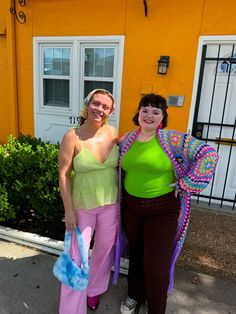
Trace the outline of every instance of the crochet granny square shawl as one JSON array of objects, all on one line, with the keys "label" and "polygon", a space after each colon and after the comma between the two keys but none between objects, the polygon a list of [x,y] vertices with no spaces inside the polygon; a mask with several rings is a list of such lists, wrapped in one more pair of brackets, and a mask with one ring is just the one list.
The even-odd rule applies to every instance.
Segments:
[{"label": "crochet granny square shawl", "polygon": [[[180,214],[178,220],[177,230],[174,245],[174,249],[171,261],[170,272],[170,278],[168,292],[173,290],[174,267],[178,256],[182,248],[185,239],[189,221],[190,213],[190,198],[191,194],[200,193],[208,185],[214,174],[218,159],[218,154],[213,148],[204,142],[186,134],[172,130],[160,129],[157,132],[157,136],[162,147],[171,161],[173,166],[176,180],[176,188],[178,189],[180,198],[181,206]],[[119,231],[116,245],[115,268],[113,281],[116,283],[118,279],[120,262],[120,257],[124,256],[127,242],[121,222],[121,213],[119,213]],[[124,156],[140,132],[140,128],[134,131],[126,134],[122,139],[120,143],[119,176],[119,182],[120,198],[121,196],[122,173],[121,166],[121,162]]]}]

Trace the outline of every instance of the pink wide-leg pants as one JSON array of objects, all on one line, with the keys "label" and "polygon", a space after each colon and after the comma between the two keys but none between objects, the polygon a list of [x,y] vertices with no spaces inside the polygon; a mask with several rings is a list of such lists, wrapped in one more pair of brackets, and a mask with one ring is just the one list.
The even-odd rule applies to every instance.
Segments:
[{"label": "pink wide-leg pants", "polygon": [[[61,288],[60,304],[59,313],[62,314],[87,314],[87,296],[94,296],[102,294],[107,290],[112,266],[114,259],[114,248],[117,232],[117,218],[118,204],[111,204],[88,210],[80,209],[76,209],[77,222],[82,234],[87,254],[89,254],[89,249],[94,230],[95,230],[95,236],[93,249],[91,258],[89,261],[89,283],[87,289],[80,291],[73,290],[62,283]],[[72,234],[71,255],[74,261],[81,263],[74,231]]]}]

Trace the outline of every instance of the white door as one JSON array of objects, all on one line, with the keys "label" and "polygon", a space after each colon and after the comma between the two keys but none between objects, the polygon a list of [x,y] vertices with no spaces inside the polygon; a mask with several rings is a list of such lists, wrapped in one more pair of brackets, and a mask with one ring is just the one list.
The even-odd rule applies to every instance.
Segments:
[{"label": "white door", "polygon": [[198,78],[195,87],[195,95],[193,95],[193,105],[194,109],[190,118],[190,126],[193,136],[206,141],[218,151],[219,155],[219,161],[214,179],[207,188],[201,193],[200,198],[220,206],[228,206],[233,209],[235,205],[236,187],[236,93],[236,39],[226,42],[222,39],[210,41],[208,37],[204,40],[200,41],[200,47],[201,59],[199,63],[198,74]]},{"label": "white door", "polygon": [[119,124],[120,99],[121,91],[123,56],[123,45],[124,39],[122,36],[106,37],[38,37],[34,38],[34,110],[35,136],[53,143],[60,142],[64,134],[68,129],[77,125],[80,111],[82,108],[83,100],[92,89],[99,88],[103,88],[109,90],[114,96],[116,103],[115,111],[110,119],[110,123],[118,130]]}]

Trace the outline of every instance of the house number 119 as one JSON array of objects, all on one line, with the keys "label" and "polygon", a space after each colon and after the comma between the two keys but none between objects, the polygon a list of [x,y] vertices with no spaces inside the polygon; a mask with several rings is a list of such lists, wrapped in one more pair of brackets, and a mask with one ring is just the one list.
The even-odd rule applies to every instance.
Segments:
[{"label": "house number 119", "polygon": [[79,122],[79,117],[74,116],[70,116],[69,118],[70,124],[78,124]]}]

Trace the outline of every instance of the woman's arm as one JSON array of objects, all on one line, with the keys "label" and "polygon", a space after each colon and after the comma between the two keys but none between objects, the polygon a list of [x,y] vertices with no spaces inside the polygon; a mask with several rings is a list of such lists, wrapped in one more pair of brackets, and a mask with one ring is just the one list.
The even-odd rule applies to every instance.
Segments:
[{"label": "woman's arm", "polygon": [[131,132],[128,132],[126,133],[120,138],[119,143],[120,148],[122,148],[125,142],[128,138],[130,136]]},{"label": "woman's arm", "polygon": [[190,136],[186,136],[185,143],[184,152],[188,161],[189,161],[190,165],[186,174],[177,183],[177,188],[186,192],[195,193],[200,193],[203,189],[207,187],[208,184],[214,175],[216,166],[218,161],[218,155],[214,148],[210,146],[204,142]]},{"label": "woman's arm", "polygon": [[67,132],[64,136],[60,146],[59,155],[59,184],[61,195],[63,201],[65,213],[65,222],[66,230],[71,230],[75,229],[76,225],[76,217],[72,199],[71,190],[71,176],[72,164],[74,155],[75,147],[75,143],[74,134],[72,130]]}]

